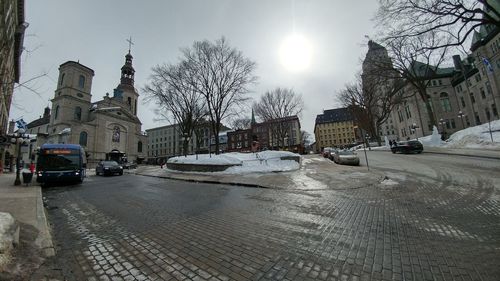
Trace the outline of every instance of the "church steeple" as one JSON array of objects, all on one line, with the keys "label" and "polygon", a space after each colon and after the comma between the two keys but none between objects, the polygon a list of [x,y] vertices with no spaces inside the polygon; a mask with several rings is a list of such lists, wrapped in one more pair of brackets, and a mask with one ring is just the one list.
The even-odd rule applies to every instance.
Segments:
[{"label": "church steeple", "polygon": [[134,75],[135,71],[132,65],[132,59],[133,59],[129,49],[129,53],[125,56],[125,64],[122,66],[121,71],[121,78],[120,83],[123,85],[128,85],[133,87],[134,85]]}]

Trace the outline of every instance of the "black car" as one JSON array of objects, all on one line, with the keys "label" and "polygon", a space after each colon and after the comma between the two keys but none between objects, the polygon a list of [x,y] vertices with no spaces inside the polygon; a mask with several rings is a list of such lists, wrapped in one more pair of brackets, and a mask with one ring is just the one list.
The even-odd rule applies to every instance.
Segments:
[{"label": "black car", "polygon": [[123,167],[119,165],[116,161],[101,161],[96,167],[96,175],[102,175],[106,176],[107,175],[112,175],[116,174],[123,175]]},{"label": "black car", "polygon": [[419,141],[413,140],[411,141],[402,141],[398,142],[394,145],[391,148],[392,153],[398,153],[396,152],[405,153],[421,153],[423,150],[423,145]]}]

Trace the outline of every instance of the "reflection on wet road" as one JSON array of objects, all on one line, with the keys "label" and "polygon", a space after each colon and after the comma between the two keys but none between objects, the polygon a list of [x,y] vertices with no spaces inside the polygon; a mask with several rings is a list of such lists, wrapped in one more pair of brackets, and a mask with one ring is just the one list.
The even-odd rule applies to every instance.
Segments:
[{"label": "reflection on wet road", "polygon": [[193,183],[130,175],[119,177],[92,177],[81,186],[48,188],[43,190],[58,249],[58,260],[68,280],[340,280],[500,280],[500,210],[499,191],[500,161],[483,159],[447,157],[427,154],[417,155],[394,155],[384,152],[370,152],[368,156],[373,169],[386,175],[393,182],[348,189],[325,186],[316,178],[309,189],[307,177],[296,178],[304,188],[289,190],[265,189]]}]

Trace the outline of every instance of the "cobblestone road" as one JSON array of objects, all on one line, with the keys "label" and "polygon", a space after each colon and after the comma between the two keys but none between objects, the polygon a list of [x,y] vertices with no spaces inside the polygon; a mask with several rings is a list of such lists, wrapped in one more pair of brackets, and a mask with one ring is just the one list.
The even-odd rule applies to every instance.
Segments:
[{"label": "cobblestone road", "polygon": [[191,183],[131,175],[119,177],[92,177],[81,186],[47,188],[44,192],[57,247],[57,263],[67,280],[354,280],[500,280],[500,162],[495,160],[424,155],[395,155],[381,152],[369,154],[372,167],[387,174],[391,182],[367,187],[341,190],[336,187],[329,190],[279,190]]}]

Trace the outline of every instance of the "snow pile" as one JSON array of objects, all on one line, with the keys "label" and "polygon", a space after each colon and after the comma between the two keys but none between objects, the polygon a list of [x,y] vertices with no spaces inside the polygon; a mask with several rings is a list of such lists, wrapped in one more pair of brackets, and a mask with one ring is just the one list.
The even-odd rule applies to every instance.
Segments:
[{"label": "snow pile", "polygon": [[[453,134],[445,141],[440,141],[440,134],[436,133],[438,132],[435,126],[432,135],[419,138],[419,141],[425,146],[434,147],[457,148],[495,149],[500,149],[500,120],[491,121],[491,124],[486,123],[478,126],[471,127],[458,131]],[[490,137],[490,124],[492,133]],[[491,137],[493,137],[493,142],[491,141]]]},{"label": "snow pile", "polygon": [[396,185],[400,184],[398,182],[391,179],[385,178],[387,179],[384,179],[381,183],[382,185],[389,186]]},{"label": "snow pile", "polygon": [[[486,123],[478,126],[468,128],[457,132],[451,135],[449,139],[444,146],[450,148],[470,148],[493,149],[500,149],[500,120],[491,121],[491,124]],[[490,124],[492,133],[490,136]],[[491,141],[491,137],[493,137],[493,142]]]},{"label": "snow pile", "polygon": [[211,165],[240,165],[238,166],[231,167],[222,172],[223,173],[238,174],[260,172],[275,172],[296,170],[300,168],[300,164],[293,160],[281,160],[281,157],[300,157],[299,155],[291,152],[283,151],[265,151],[257,153],[240,153],[236,152],[220,154],[218,155],[212,154],[211,156],[207,154],[198,155],[181,156],[168,159],[168,163],[188,164]]},{"label": "snow pile", "polygon": [[2,271],[3,267],[9,262],[11,257],[10,253],[13,247],[13,244],[18,242],[18,232],[16,233],[15,225],[15,221],[11,214],[3,212],[0,212],[0,271]]}]

